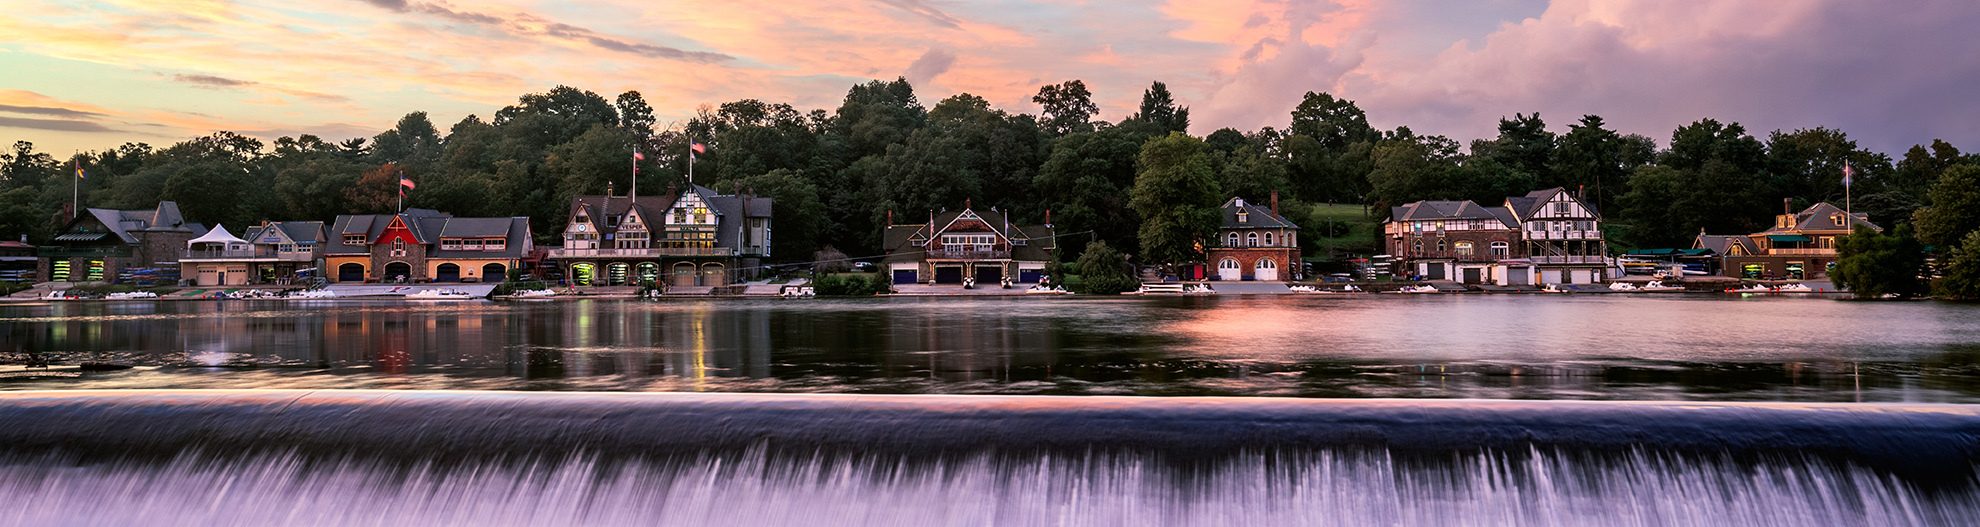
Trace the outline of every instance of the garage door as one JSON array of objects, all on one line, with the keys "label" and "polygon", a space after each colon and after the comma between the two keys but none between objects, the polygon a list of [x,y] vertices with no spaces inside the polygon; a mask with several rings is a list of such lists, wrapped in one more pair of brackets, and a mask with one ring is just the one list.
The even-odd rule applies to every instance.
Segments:
[{"label": "garage door", "polygon": [[1237,281],[1242,279],[1242,271],[1240,263],[1235,258],[1224,258],[1218,262],[1218,279],[1225,281]]},{"label": "garage door", "polygon": [[1019,279],[1019,283],[1037,283],[1042,280],[1044,273],[1042,269],[1024,269],[1020,270]]},{"label": "garage door", "polygon": [[1529,285],[1530,271],[1526,269],[1518,268],[1509,268],[1507,275],[1507,283],[1510,285],[1522,286]]},{"label": "garage door", "polygon": [[1261,281],[1278,281],[1279,271],[1277,262],[1270,258],[1263,258],[1257,261],[1253,274],[1256,280]]},{"label": "garage door", "polygon": [[364,269],[361,264],[353,263],[346,263],[340,265],[338,269],[338,282],[360,282],[364,281]]},{"label": "garage door", "polygon": [[987,285],[992,285],[1001,283],[1003,275],[1001,266],[977,266],[975,274],[976,283]]},{"label": "garage door", "polygon": [[893,284],[913,284],[918,283],[918,271],[910,269],[897,269],[893,271]]},{"label": "garage door", "polygon": [[1446,278],[1445,271],[1445,266],[1442,264],[1437,264],[1433,263],[1428,265],[1425,274],[1425,278],[1429,280],[1443,280]]},{"label": "garage door", "polygon": [[1481,269],[1473,268],[1462,269],[1463,282],[1467,284],[1479,284],[1482,280],[1482,276]]},{"label": "garage door", "polygon": [[939,267],[935,269],[935,282],[941,284],[961,284],[964,270],[960,267]]}]

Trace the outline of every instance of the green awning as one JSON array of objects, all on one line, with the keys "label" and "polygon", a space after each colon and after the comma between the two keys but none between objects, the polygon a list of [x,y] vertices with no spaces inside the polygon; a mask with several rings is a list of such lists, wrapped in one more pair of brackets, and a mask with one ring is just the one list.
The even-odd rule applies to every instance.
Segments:
[{"label": "green awning", "polygon": [[1767,235],[1767,238],[1771,241],[1779,243],[1807,243],[1813,241],[1809,237],[1801,235]]},{"label": "green awning", "polygon": [[1685,249],[1680,251],[1683,256],[1703,256],[1710,255],[1714,252],[1710,249],[1700,248],[1694,249]]},{"label": "green awning", "polygon": [[1639,249],[1628,251],[1627,254],[1634,256],[1670,256],[1678,253],[1679,249],[1669,248],[1657,248],[1655,249]]}]

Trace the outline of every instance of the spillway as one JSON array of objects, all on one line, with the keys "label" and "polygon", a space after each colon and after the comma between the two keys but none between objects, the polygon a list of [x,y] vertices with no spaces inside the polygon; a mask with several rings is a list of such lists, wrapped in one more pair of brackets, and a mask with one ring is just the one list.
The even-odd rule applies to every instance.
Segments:
[{"label": "spillway", "polygon": [[1980,409],[1959,405],[1209,398],[332,391],[124,391],[0,393],[0,525],[849,525],[952,526],[1055,525],[1979,525]]}]

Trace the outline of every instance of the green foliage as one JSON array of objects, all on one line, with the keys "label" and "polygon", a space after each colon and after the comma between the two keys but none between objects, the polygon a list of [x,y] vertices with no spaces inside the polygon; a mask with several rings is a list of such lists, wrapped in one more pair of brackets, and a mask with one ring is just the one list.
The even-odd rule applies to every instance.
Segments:
[{"label": "green foliage", "polygon": [[1202,261],[1203,256],[1199,248],[1214,236],[1220,224],[1219,208],[1225,198],[1212,172],[1204,143],[1200,140],[1180,133],[1172,133],[1165,137],[1149,141],[1142,147],[1137,164],[1139,169],[1130,197],[1130,205],[1143,219],[1138,234],[1143,257],[1150,263],[1173,264]]},{"label": "green foliage", "polygon": [[834,274],[821,277],[813,282],[816,294],[820,296],[870,296],[890,290],[890,282],[886,277],[878,274]]},{"label": "green foliage", "polygon": [[1178,107],[1165,83],[1156,80],[1144,93],[1138,112],[1129,116],[1123,123],[1144,123],[1160,133],[1178,132],[1187,133],[1189,122],[1189,107]]},{"label": "green foliage", "polygon": [[1066,287],[1073,292],[1083,294],[1111,295],[1138,289],[1140,284],[1125,256],[1113,249],[1105,242],[1089,243],[1073,267],[1078,271],[1078,280],[1067,280]]},{"label": "green foliage", "polygon": [[1944,275],[1934,283],[1934,294],[1945,299],[1968,301],[1980,300],[1980,231],[1974,231],[1967,234],[1956,248],[1952,250],[1944,265]]},{"label": "green foliage", "polygon": [[779,169],[760,175],[740,179],[734,183],[751,195],[772,198],[773,233],[771,253],[774,258],[785,260],[804,260],[822,245],[822,225],[816,219],[827,215],[816,185],[795,170]]},{"label": "green foliage", "polygon": [[1053,136],[1060,136],[1091,131],[1095,128],[1090,121],[1093,115],[1098,114],[1098,107],[1092,100],[1092,94],[1081,80],[1075,79],[1058,84],[1042,86],[1032,100],[1042,107],[1041,127]]},{"label": "green foliage", "polygon": [[1878,233],[1862,227],[1839,242],[1837,265],[1831,276],[1837,285],[1848,289],[1858,299],[1877,299],[1891,294],[1902,299],[1926,294],[1926,285],[1919,277],[1925,263],[1922,247],[1912,235],[1908,226],[1901,226],[1889,233]]},{"label": "green foliage", "polygon": [[1932,186],[1928,195],[1930,206],[1918,209],[1913,218],[1920,239],[1927,244],[1944,247],[1952,246],[1968,233],[1980,230],[1980,164],[1962,164],[1947,169]]},{"label": "green foliage", "polygon": [[[1051,152],[1036,176],[1034,188],[1050,208],[1059,232],[1067,233],[1091,231],[1097,239],[1118,246],[1131,246],[1135,243],[1139,218],[1128,205],[1129,190],[1135,185],[1137,157],[1147,137],[1135,129],[1117,127],[1090,133],[1076,134],[1058,139],[1052,146]],[[1087,237],[1072,237],[1061,240],[1069,254],[1082,251]]]}]

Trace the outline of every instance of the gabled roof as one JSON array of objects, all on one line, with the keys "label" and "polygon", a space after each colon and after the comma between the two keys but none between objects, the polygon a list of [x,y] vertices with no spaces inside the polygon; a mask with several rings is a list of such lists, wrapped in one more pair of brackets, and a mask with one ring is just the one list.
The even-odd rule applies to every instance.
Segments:
[{"label": "gabled roof", "polygon": [[[1299,229],[1297,225],[1278,214],[1273,213],[1269,207],[1262,207],[1240,197],[1232,197],[1221,206],[1222,228],[1230,229],[1247,228],[1274,228]],[[1246,222],[1238,222],[1238,214],[1242,210],[1246,216]]]},{"label": "gabled roof", "polygon": [[1712,235],[1700,233],[1695,239],[1693,249],[1708,249],[1719,255],[1730,255],[1734,246],[1740,247],[1742,255],[1757,255],[1761,254],[1752,241],[1750,237],[1742,235]]},{"label": "gabled roof", "polygon": [[437,235],[441,238],[474,238],[503,237],[507,236],[512,222],[510,218],[450,218],[444,220]]},{"label": "gabled roof", "polygon": [[[441,232],[440,237],[482,238],[499,236],[505,239],[503,251],[470,250],[447,250],[436,244],[428,253],[431,257],[448,258],[514,259],[526,257],[533,246],[528,217],[491,218],[446,218],[436,232]],[[458,233],[492,233],[488,234],[454,234]]]},{"label": "gabled roof", "polygon": [[[1853,231],[1856,226],[1866,227],[1877,232],[1882,232],[1882,228],[1870,222],[1866,213],[1858,213],[1850,215],[1841,208],[1826,202],[1819,202],[1794,215],[1794,225],[1790,227],[1773,227],[1761,234],[1782,233],[1796,233],[1804,231]],[[1839,226],[1830,218],[1836,215],[1845,215],[1851,217],[1846,226]]]},{"label": "gabled roof", "polygon": [[435,210],[413,208],[399,214],[339,215],[335,220],[330,230],[331,243],[327,243],[325,252],[332,254],[356,254],[369,252],[368,247],[344,245],[341,240],[346,235],[364,235],[368,244],[377,240],[392,223],[395,218],[404,219],[406,227],[416,240],[423,244],[433,243],[449,215]]},{"label": "gabled roof", "polygon": [[1503,228],[1514,229],[1517,222],[1508,222],[1507,218],[1470,200],[1456,201],[1436,201],[1426,200],[1393,207],[1391,221],[1477,220],[1488,220],[1500,222]]},{"label": "gabled roof", "polygon": [[654,224],[677,199],[679,195],[629,197],[625,196],[584,195],[573,197],[566,220],[574,219],[580,210],[584,211],[592,223],[601,234],[613,233],[617,230],[616,226],[608,225],[607,217],[624,215],[636,209],[639,217],[643,218],[649,225],[649,229],[657,229]]},{"label": "gabled roof", "polygon": [[[1046,225],[1023,225],[1010,222],[1008,211],[990,210],[982,211],[964,210],[947,211],[934,215],[935,233],[939,234],[966,212],[973,213],[992,229],[1013,242],[1012,258],[1016,260],[1043,261],[1050,259],[1052,251],[1056,249],[1056,232],[1054,227]],[[888,254],[884,262],[908,262],[921,260],[924,249],[920,243],[931,237],[928,222],[913,224],[898,224],[887,227],[883,232],[883,251]]]},{"label": "gabled roof", "polygon": [[305,244],[322,243],[324,236],[324,222],[318,221],[283,221],[269,223],[265,225],[253,227],[247,230],[244,237],[252,243],[267,243],[263,236],[271,229],[290,242]]},{"label": "gabled roof", "polygon": [[125,243],[139,243],[137,232],[190,232],[203,235],[206,230],[201,224],[185,222],[175,201],[161,201],[153,210],[123,210],[92,208],[86,209],[90,215]]}]

